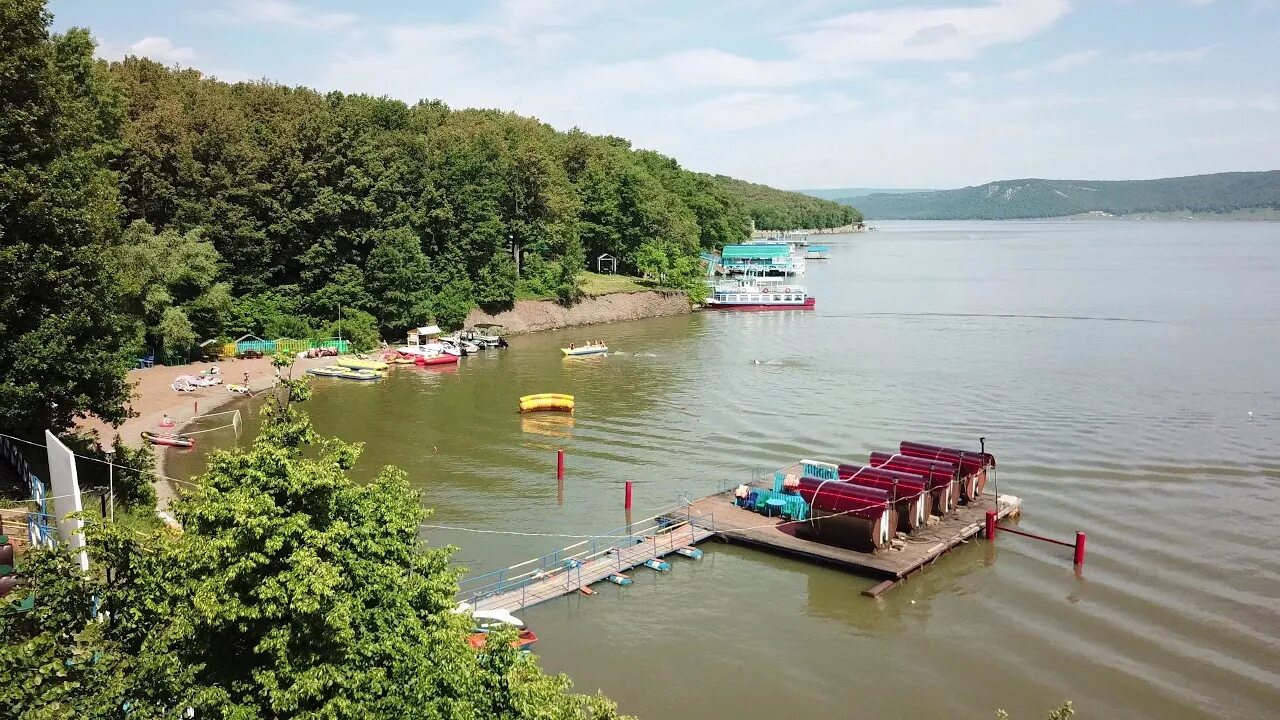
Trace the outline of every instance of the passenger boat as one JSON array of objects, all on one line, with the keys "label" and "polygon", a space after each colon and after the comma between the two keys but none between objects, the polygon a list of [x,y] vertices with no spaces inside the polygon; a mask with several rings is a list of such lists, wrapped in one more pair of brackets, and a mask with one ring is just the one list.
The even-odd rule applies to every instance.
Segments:
[{"label": "passenger boat", "polygon": [[601,354],[608,352],[608,346],[602,343],[591,343],[581,346],[576,346],[572,345],[567,348],[561,348],[562,353],[566,356],[581,356]]},{"label": "passenger boat", "polygon": [[715,309],[738,310],[802,310],[813,309],[816,304],[815,298],[809,296],[805,287],[797,285],[786,284],[783,278],[772,278],[747,276],[731,284],[715,285],[705,303],[706,307]]},{"label": "passenger boat", "polygon": [[189,448],[194,447],[195,443],[194,439],[188,436],[171,433],[156,433],[148,431],[141,431],[141,437],[148,442],[154,445],[168,446],[182,448]]},{"label": "passenger boat", "polygon": [[351,368],[339,366],[323,366],[325,367],[310,368],[306,372],[311,375],[323,377],[332,377],[351,380],[364,381],[378,380],[382,377],[378,372],[367,369]]}]

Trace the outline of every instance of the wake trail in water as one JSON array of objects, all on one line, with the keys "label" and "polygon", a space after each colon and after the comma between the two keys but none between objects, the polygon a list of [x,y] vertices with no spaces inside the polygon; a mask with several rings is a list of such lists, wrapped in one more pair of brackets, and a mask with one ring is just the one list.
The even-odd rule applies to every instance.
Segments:
[{"label": "wake trail in water", "polygon": [[864,317],[877,318],[910,317],[935,318],[1027,319],[1046,320],[1060,320],[1160,324],[1166,324],[1165,321],[1143,318],[1038,314],[996,313],[955,313],[933,312],[906,313],[892,312],[870,312],[844,315],[824,314],[822,318],[851,318]]}]

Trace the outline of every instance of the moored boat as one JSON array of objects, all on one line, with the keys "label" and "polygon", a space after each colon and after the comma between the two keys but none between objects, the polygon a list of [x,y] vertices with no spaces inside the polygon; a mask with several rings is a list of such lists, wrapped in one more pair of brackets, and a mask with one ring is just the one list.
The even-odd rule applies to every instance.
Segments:
[{"label": "moored boat", "polygon": [[140,434],[143,439],[154,445],[168,446],[182,448],[189,448],[194,447],[195,443],[194,439],[188,436],[171,433],[156,433],[148,431],[142,431]]},{"label": "moored boat", "polygon": [[808,294],[805,286],[786,284],[781,278],[747,277],[734,283],[717,285],[712,290],[705,303],[708,308],[734,310],[806,310],[816,307],[816,300]]},{"label": "moored boat", "polygon": [[349,358],[341,358],[336,361],[335,365],[342,367],[354,369],[363,369],[375,371],[385,371],[389,365],[384,361],[367,358],[355,357]]},{"label": "moored boat", "polygon": [[378,372],[367,369],[350,368],[339,366],[323,366],[325,367],[310,368],[306,372],[311,375],[323,377],[332,377],[350,380],[363,381],[379,380],[381,376]]},{"label": "moored boat", "polygon": [[441,365],[456,364],[460,358],[456,355],[450,354],[437,354],[435,355],[419,355],[414,359],[414,363],[418,366],[424,366]]}]

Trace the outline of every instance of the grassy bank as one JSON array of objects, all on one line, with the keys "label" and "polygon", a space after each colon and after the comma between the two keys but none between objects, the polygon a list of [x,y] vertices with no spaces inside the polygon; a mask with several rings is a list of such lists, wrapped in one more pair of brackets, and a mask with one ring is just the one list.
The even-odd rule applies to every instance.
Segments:
[{"label": "grassy bank", "polygon": [[[601,274],[590,272],[584,272],[581,286],[585,296],[594,297],[617,293],[627,293],[669,289],[661,287],[658,283],[631,276],[611,274]],[[555,293],[542,294],[523,293],[518,293],[517,300],[557,300]]]}]

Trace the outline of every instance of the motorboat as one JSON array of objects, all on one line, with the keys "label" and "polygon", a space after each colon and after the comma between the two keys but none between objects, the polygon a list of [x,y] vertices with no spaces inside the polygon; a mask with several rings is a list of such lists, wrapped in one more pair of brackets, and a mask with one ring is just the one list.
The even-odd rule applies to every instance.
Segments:
[{"label": "motorboat", "polygon": [[172,433],[156,433],[148,431],[141,431],[141,436],[144,440],[154,445],[168,446],[182,448],[189,448],[194,447],[195,443],[194,439],[188,436]]},{"label": "motorboat", "polygon": [[463,333],[455,333],[448,336],[444,336],[440,338],[441,343],[448,347],[456,348],[461,351],[461,355],[464,356],[480,352],[481,346],[463,337]]},{"label": "motorboat", "polygon": [[503,326],[495,323],[478,323],[473,328],[463,331],[463,337],[485,348],[492,348],[507,347],[507,342],[500,336],[499,331]]},{"label": "motorboat", "polygon": [[419,355],[414,360],[414,364],[418,366],[450,365],[458,363],[459,359],[458,355],[448,354],[440,354],[438,355],[427,356]]},{"label": "motorboat", "polygon": [[517,628],[517,636],[511,645],[521,651],[530,651],[538,639],[535,633],[531,630],[519,619],[505,609],[489,610],[476,610],[464,602],[454,609],[455,613],[470,613],[474,622],[473,632],[468,636],[468,645],[477,650],[482,649],[486,643],[489,632],[499,627],[510,626]]},{"label": "motorboat", "polygon": [[563,354],[570,357],[603,354],[608,352],[608,347],[603,343],[595,342],[580,346],[572,345],[566,348],[560,348]]}]

